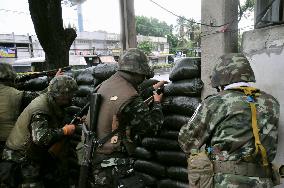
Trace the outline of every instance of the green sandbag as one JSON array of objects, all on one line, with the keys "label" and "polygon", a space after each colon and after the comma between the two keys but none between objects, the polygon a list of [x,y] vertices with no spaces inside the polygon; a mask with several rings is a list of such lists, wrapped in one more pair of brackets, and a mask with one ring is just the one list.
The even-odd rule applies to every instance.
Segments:
[{"label": "green sandbag", "polygon": [[164,94],[167,96],[188,96],[197,97],[201,95],[201,92],[204,84],[200,78],[193,78],[195,79],[180,80],[182,81],[173,82],[165,86],[164,90]]},{"label": "green sandbag", "polygon": [[175,65],[172,70],[169,76],[169,79],[172,81],[177,81],[187,79],[196,78],[200,77],[200,65],[201,59],[199,58],[181,58],[175,62]]}]

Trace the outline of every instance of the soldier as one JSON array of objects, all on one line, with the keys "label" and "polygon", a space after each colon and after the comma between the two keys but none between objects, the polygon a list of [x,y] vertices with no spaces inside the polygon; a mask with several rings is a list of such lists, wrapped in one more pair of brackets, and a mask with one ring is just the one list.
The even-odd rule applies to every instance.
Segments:
[{"label": "soldier", "polygon": [[[114,136],[101,147],[96,152],[93,162],[93,173],[90,179],[91,186],[94,187],[111,188],[120,186],[129,187],[138,187],[143,186],[141,181],[133,175],[132,165],[133,161],[130,158],[135,148],[133,141],[133,137],[136,135],[140,135],[155,134],[160,128],[163,122],[163,117],[161,104],[160,103],[163,95],[153,94],[154,103],[151,109],[144,102],[138,92],[138,86],[148,77],[153,75],[148,64],[148,60],[145,54],[140,50],[133,48],[125,52],[120,58],[118,72],[102,83],[97,92],[101,94],[102,100],[100,110],[98,115],[97,130],[97,137],[102,138],[112,131],[118,128],[122,130],[118,134]],[[153,86],[152,91],[160,87],[166,82],[161,81]]]},{"label": "soldier", "polygon": [[219,188],[223,187],[246,188],[264,188],[273,187],[271,163],[276,155],[279,114],[279,103],[274,97],[264,92],[250,86],[249,82],[255,82],[254,74],[246,57],[238,53],[232,53],[221,56],[221,62],[214,67],[211,79],[211,85],[218,90],[217,94],[207,97],[199,106],[190,121],[181,128],[179,135],[179,143],[184,152],[189,155],[188,164],[188,175],[190,187],[212,187]]},{"label": "soldier", "polygon": [[0,161],[1,161],[3,149],[4,149],[6,139],[7,139],[20,113],[24,108],[24,107],[27,102],[25,101],[31,101],[31,99],[34,99],[37,95],[36,93],[24,91],[20,91],[14,88],[13,87],[14,81],[16,77],[16,73],[13,70],[11,65],[6,63],[0,63]]},{"label": "soldier", "polygon": [[[52,79],[48,87],[48,91],[35,99],[26,107],[19,117],[7,140],[5,148],[3,152],[3,158],[6,162],[6,164],[17,164],[18,168],[20,165],[20,174],[10,174],[15,177],[22,177],[19,180],[22,187],[67,187],[68,180],[64,179],[61,173],[60,164],[62,161],[53,159],[48,151],[51,146],[64,138],[73,134],[75,130],[75,125],[71,124],[63,124],[64,112],[64,108],[71,105],[71,100],[74,93],[78,87],[74,79],[68,76],[61,75]],[[10,169],[10,173],[14,169]]]}]

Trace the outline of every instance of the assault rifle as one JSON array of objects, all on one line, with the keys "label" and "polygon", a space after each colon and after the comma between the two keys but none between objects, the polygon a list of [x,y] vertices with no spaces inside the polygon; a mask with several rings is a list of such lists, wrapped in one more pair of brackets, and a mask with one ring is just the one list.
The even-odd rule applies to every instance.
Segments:
[{"label": "assault rifle", "polygon": [[[68,138],[67,137],[61,140],[62,141],[57,142],[50,147],[48,151],[53,157],[58,158],[59,155],[60,157],[60,154],[63,149]],[[81,121],[80,118],[81,118],[85,115],[87,114],[90,104],[91,103],[87,103],[74,117],[69,124],[73,124],[76,125]]]},{"label": "assault rifle", "polygon": [[[164,85],[158,88],[153,91],[153,94],[158,94],[159,95],[163,93],[164,93]],[[144,103],[147,103],[145,104],[150,105],[152,102],[154,98],[155,97],[151,96],[145,100],[144,99]]]},{"label": "assault rifle", "polygon": [[[40,72],[33,72],[22,74],[21,74],[17,77],[15,81],[16,83],[23,82],[24,82],[31,79],[37,78],[43,76],[55,76],[55,75],[58,71],[58,69],[54,69],[52,70]],[[65,66],[67,67],[60,68],[62,72],[68,71],[71,70],[72,66]]]}]

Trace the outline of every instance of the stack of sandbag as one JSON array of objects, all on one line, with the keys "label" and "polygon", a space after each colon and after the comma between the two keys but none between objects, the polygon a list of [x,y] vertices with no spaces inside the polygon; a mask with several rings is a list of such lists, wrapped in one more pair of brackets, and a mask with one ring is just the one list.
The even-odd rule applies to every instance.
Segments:
[{"label": "stack of sandbag", "polygon": [[99,64],[99,65],[87,68],[86,69],[72,70],[71,71],[66,73],[68,75],[72,76],[76,81],[78,85],[78,91],[76,92],[72,102],[74,106],[83,107],[86,105],[89,100],[89,96],[95,89],[98,85],[111,76],[117,71],[118,65],[116,64]]},{"label": "stack of sandbag", "polygon": [[180,148],[178,142],[178,136],[180,128],[189,121],[195,110],[200,102],[200,95],[203,87],[203,83],[200,78],[200,58],[184,58],[177,61],[170,74],[169,78],[172,82],[165,86],[164,91],[164,98],[162,104],[165,119],[161,132],[155,137],[151,137],[143,138],[140,147],[136,148],[135,154],[138,159],[136,161],[134,166],[137,173],[139,173],[146,184],[150,187],[169,188],[167,187],[176,188],[188,188],[187,163],[187,158],[184,152]]}]

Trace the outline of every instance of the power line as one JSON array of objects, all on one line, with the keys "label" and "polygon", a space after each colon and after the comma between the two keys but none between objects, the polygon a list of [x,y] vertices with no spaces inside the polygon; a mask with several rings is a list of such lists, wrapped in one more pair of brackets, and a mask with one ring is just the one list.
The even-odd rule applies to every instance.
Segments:
[{"label": "power line", "polygon": [[10,12],[18,14],[22,14],[31,15],[29,13],[20,11],[13,10],[5,9],[0,9],[0,11],[6,12]]},{"label": "power line", "polygon": [[[193,23],[199,24],[204,26],[213,27],[222,27],[230,24],[234,22],[235,20],[232,21],[221,25],[213,25],[213,23],[211,24],[207,24],[203,23],[188,19],[179,15],[178,15],[172,11],[171,11],[164,7],[152,0],[148,0],[150,1],[164,10],[177,17],[181,19],[183,19]],[[239,17],[238,22],[241,18],[241,15],[240,18]]]}]

